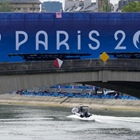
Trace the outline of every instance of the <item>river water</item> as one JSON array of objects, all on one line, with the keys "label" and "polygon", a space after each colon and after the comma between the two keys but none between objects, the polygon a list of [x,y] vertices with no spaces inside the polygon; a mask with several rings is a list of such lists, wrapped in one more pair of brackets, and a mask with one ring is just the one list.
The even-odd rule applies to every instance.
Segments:
[{"label": "river water", "polygon": [[36,107],[7,105],[0,105],[0,140],[140,140],[140,112],[115,111],[103,110],[96,110],[94,109],[90,111],[94,114],[95,121],[86,121],[73,119],[66,117],[70,115],[71,108],[53,107]]}]

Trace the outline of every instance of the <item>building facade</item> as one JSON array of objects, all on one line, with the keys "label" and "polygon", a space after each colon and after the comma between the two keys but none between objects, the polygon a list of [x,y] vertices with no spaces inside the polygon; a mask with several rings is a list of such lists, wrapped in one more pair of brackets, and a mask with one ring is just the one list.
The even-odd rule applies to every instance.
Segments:
[{"label": "building facade", "polygon": [[41,5],[41,12],[58,12],[62,11],[62,3],[57,1],[46,1],[48,2],[43,2]]},{"label": "building facade", "polygon": [[[103,5],[107,5],[107,3],[110,7],[110,11],[113,11],[113,6],[114,5],[110,4],[110,0],[96,0],[96,2],[92,2],[91,0],[65,0],[65,11],[68,12],[100,12],[98,11],[103,12]],[[102,11],[101,9],[102,7]]]},{"label": "building facade", "polygon": [[5,0],[0,0],[0,4],[2,4],[4,2],[8,2],[12,7],[14,12],[39,12],[40,10],[40,6],[41,2],[38,0],[9,0],[3,1]]},{"label": "building facade", "polygon": [[96,2],[91,2],[91,0],[65,0],[65,4],[64,9],[65,12],[97,12],[97,9]]}]

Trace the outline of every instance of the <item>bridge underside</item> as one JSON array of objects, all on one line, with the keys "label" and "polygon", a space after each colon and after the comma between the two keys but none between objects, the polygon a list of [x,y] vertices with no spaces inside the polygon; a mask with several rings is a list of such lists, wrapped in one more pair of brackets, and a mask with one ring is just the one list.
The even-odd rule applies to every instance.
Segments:
[{"label": "bridge underside", "polygon": [[100,60],[96,60],[95,59],[91,60],[66,60],[62,63],[64,63],[61,68],[57,68],[53,66],[54,61],[33,62],[19,63],[1,63],[0,66],[0,93],[4,93],[22,89],[28,89],[34,87],[38,87],[52,85],[56,84],[73,83],[83,83],[97,86],[111,89],[134,96],[140,98],[140,59],[134,59],[136,60],[130,59],[123,59],[125,60],[119,59],[111,59],[106,62],[105,63]]},{"label": "bridge underside", "polygon": [[[75,72],[71,73],[62,73],[56,74],[52,73],[44,74],[27,74],[15,75],[1,76],[0,79],[0,93],[4,93],[21,89],[28,89],[28,88],[44,86],[57,84],[72,83],[80,83],[92,85],[106,88],[111,89],[134,96],[140,98],[140,82],[119,81],[112,81],[102,82],[102,80],[100,80],[100,76],[98,76],[98,72],[89,73],[83,72],[77,73],[79,72]],[[92,80],[94,79],[95,81]]]},{"label": "bridge underside", "polygon": [[89,81],[91,82],[87,81],[89,82],[81,82],[79,83],[85,84],[94,85],[105,88],[112,89],[118,91],[122,93],[124,93],[140,98],[140,82],[134,82],[122,81],[118,81],[102,82],[97,82],[93,81],[95,82]]}]

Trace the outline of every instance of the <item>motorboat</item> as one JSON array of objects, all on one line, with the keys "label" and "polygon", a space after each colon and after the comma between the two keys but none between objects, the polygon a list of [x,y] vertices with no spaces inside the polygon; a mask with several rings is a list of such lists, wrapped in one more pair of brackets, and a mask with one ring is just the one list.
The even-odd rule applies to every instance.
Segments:
[{"label": "motorboat", "polygon": [[93,115],[89,112],[89,107],[87,106],[79,105],[79,106],[72,108],[71,113],[72,111],[72,115],[68,116],[70,118],[84,120],[94,120],[94,119]]}]

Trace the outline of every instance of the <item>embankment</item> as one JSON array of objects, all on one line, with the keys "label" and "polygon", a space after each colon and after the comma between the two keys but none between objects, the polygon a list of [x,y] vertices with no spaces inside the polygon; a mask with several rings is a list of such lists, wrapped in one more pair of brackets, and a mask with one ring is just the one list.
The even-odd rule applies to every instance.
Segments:
[{"label": "embankment", "polygon": [[140,100],[129,100],[111,99],[98,99],[80,98],[70,98],[66,97],[60,98],[62,97],[57,97],[39,96],[25,96],[14,94],[1,94],[0,97],[0,104],[7,104],[22,105],[47,106],[56,106],[67,107],[71,107],[76,106],[80,104],[84,105],[88,105],[91,108],[102,109],[125,110],[136,111],[140,111]]}]

